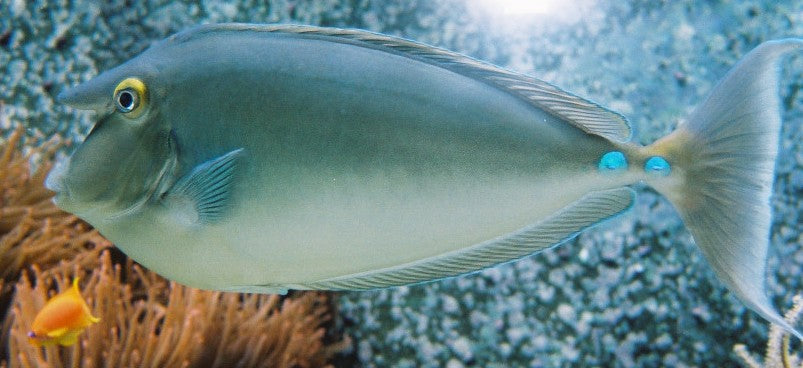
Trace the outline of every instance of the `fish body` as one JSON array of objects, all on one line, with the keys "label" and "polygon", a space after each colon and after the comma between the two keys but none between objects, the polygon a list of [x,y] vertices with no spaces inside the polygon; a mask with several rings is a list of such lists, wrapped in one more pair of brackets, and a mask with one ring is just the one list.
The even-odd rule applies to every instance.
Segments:
[{"label": "fish body", "polygon": [[[719,187],[713,196],[746,192],[738,201],[756,195],[763,212],[745,224],[757,227],[739,235],[765,244],[756,254],[763,261],[767,241],[772,170],[760,171],[773,162],[780,124],[776,97],[760,90],[763,106],[745,105],[772,123],[762,128],[761,138],[772,142],[758,153],[754,166],[734,167],[698,158],[707,152],[707,136],[719,134],[721,121],[709,115],[733,109],[721,100],[747,96],[757,91],[726,91],[728,82],[750,70],[749,77],[774,86],[774,74],[752,73],[752,69],[772,65],[781,54],[801,46],[795,39],[764,45],[764,52],[741,64],[742,73],[733,73],[698,111],[695,122],[646,148],[631,142],[631,129],[623,116],[539,80],[511,72],[451,52],[387,36],[360,31],[309,27],[226,24],[197,27],[170,37],[130,61],[60,95],[62,101],[75,107],[96,110],[102,116],[82,145],[48,177],[47,185],[57,193],[56,204],[86,219],[134,259],[168,277],[191,286],[231,291],[278,292],[288,289],[366,289],[414,283],[462,274],[516,259],[563,242],[583,230],[628,210],[634,199],[629,185],[644,181],[672,200],[687,223],[691,216],[699,224],[689,226],[720,277],[752,307],[770,319],[777,317],[763,294],[763,286],[744,281],[764,271],[762,263],[746,272],[718,253],[734,235],[720,233],[746,221],[715,218],[722,207],[700,207],[712,190],[698,187],[712,167],[741,178],[759,164],[758,189],[753,184]],[[751,129],[752,119],[736,129]],[[739,142],[749,149],[756,142]]]},{"label": "fish body", "polygon": [[92,316],[88,306],[80,294],[78,286],[78,279],[76,278],[69,289],[49,299],[45,305],[35,318],[28,336],[31,344],[38,347],[40,346],[55,345],[70,346],[76,343],[79,335],[87,328],[93,324],[99,322],[98,318]]}]

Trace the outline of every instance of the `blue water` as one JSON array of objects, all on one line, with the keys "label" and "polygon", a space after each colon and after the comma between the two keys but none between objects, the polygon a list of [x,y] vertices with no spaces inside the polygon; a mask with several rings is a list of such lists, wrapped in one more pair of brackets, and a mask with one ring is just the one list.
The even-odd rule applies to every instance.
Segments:
[{"label": "blue water", "polygon": [[[63,88],[85,80],[132,57],[156,41],[194,24],[225,21],[294,23],[359,28],[396,35],[456,51],[546,80],[624,114],[635,127],[637,141],[648,143],[672,130],[741,56],[764,40],[803,35],[803,2],[673,1],[567,1],[543,8],[484,0],[416,1],[271,1],[265,6],[249,1],[168,1],[134,2],[113,1],[98,5],[94,1],[48,2],[1,0],[0,13],[0,99],[4,104],[4,131],[23,123],[32,141],[55,134],[81,137],[91,125],[93,116],[56,104],[52,98]],[[713,275],[669,203],[644,188],[632,213],[591,231],[558,248],[472,275],[423,285],[341,295],[340,304],[344,328],[354,341],[351,361],[364,366],[428,367],[587,366],[733,366],[738,364],[732,345],[743,342],[757,355],[762,355],[767,335],[767,323],[736,300]],[[791,58],[784,65],[779,91],[782,95],[784,124],[773,198],[774,212],[767,287],[777,308],[787,310],[794,295],[803,293],[801,233],[803,182],[803,96],[798,90],[803,84],[803,57]]]}]

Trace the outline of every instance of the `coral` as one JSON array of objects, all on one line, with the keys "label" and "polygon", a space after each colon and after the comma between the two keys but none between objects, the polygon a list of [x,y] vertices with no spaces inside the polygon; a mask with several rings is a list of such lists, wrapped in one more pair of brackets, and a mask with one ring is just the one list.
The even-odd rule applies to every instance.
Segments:
[{"label": "coral", "polygon": [[[51,201],[52,193],[45,188],[43,184],[46,174],[52,166],[49,160],[61,143],[57,138],[52,139],[24,154],[18,147],[23,137],[24,130],[20,124],[4,142],[0,142],[0,320],[5,315],[9,305],[12,288],[24,266],[35,264],[44,269],[54,265],[63,259],[71,259],[81,252],[89,252],[97,257],[102,249],[108,248],[112,245],[87,224],[76,217],[61,211]],[[6,327],[0,333],[0,356],[4,356],[7,346]],[[38,168],[32,172],[30,162],[35,159],[40,162]],[[2,108],[0,105],[0,120],[4,119]],[[84,257],[85,263],[92,257]],[[88,268],[93,265],[86,264],[82,267]]]},{"label": "coral", "polygon": [[[330,294],[309,292],[286,298],[276,295],[238,294],[198,290],[170,282],[126,260],[123,264],[113,264],[109,252],[105,250],[99,259],[97,268],[89,273],[76,265],[82,263],[81,259],[43,271],[33,267],[34,284],[25,273],[17,284],[13,307],[6,323],[10,326],[10,367],[67,367],[71,366],[96,367],[324,367],[333,355],[350,344],[347,339],[324,346],[325,327],[332,317]],[[82,288],[90,308],[101,321],[86,330],[75,346],[36,348],[27,343],[28,329],[37,312],[45,303],[48,296],[70,287],[70,280],[75,277],[86,280]],[[86,252],[77,257],[88,257]]]},{"label": "coral", "polygon": [[[742,344],[735,345],[733,350],[742,361],[746,367],[753,368],[787,368],[798,367],[803,368],[803,358],[790,353],[790,334],[784,329],[778,325],[772,324],[770,328],[765,355],[763,363],[758,361],[755,357],[751,355],[746,346]],[[800,317],[803,316],[803,296],[799,295],[794,298],[794,306],[785,314],[784,318],[790,325],[795,326]]]}]

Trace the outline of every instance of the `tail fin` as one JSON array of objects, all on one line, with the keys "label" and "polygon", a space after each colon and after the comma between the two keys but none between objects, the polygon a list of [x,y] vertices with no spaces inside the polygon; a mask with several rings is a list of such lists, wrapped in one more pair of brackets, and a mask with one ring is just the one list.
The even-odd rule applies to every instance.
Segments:
[{"label": "tail fin", "polygon": [[661,155],[673,163],[671,175],[663,180],[650,180],[653,186],[673,203],[693,237],[718,277],[745,304],[771,322],[781,326],[803,341],[803,334],[788,323],[778,314],[767,297],[764,288],[766,260],[771,222],[770,202],[781,123],[778,89],[778,60],[784,53],[803,48],[803,39],[787,39],[763,43],[744,57],[717,86],[703,104],[696,109],[686,124],[647,148],[648,154]]}]

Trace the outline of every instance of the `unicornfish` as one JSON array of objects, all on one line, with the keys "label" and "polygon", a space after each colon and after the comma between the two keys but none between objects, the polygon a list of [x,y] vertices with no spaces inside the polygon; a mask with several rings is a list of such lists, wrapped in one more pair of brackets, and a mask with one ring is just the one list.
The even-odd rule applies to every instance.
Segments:
[{"label": "unicornfish", "polygon": [[367,31],[288,25],[217,24],[194,27],[159,42],[134,58],[58,95],[58,101],[78,109],[94,110],[99,118],[83,142],[51,171],[45,184],[56,193],[55,204],[89,222],[133,259],[168,278],[195,287],[228,291],[273,293],[293,289],[365,290],[417,283],[465,274],[523,257],[564,242],[587,229],[627,211],[634,204],[634,185],[649,185],[671,202],[717,276],[743,303],[768,320],[802,336],[778,315],[765,293],[764,283],[771,219],[770,199],[781,124],[777,71],[780,57],[803,47],[803,39],[764,42],[744,57],[675,131],[645,147],[633,141],[631,127],[623,115],[540,80],[449,51]]}]

